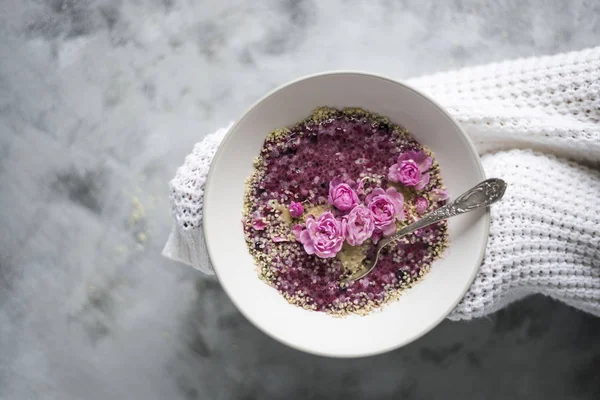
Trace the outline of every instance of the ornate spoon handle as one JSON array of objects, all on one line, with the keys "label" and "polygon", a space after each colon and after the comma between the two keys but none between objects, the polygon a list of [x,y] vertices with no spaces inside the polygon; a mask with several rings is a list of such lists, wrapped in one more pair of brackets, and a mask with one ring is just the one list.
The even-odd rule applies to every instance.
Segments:
[{"label": "ornate spoon handle", "polygon": [[379,252],[383,247],[416,230],[446,219],[471,211],[478,208],[488,206],[496,202],[502,198],[506,189],[506,184],[502,179],[493,178],[483,181],[454,200],[434,211],[428,214],[421,219],[401,229],[393,235],[383,239],[379,242],[376,251]]}]

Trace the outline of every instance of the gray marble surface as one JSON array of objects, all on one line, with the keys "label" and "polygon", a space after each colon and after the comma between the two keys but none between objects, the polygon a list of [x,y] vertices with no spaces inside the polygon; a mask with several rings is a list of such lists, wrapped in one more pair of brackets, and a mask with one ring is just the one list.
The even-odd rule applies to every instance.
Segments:
[{"label": "gray marble surface", "polygon": [[0,399],[7,399],[369,399],[508,399],[600,399],[600,321],[543,297],[530,298],[485,319],[458,323],[446,322],[415,343],[389,354],[361,360],[326,359],[299,353],[269,339],[241,317],[215,281],[184,266],[162,258],[159,254],[171,227],[166,184],[194,143],[211,131],[237,117],[242,110],[268,90],[297,76],[327,69],[362,69],[402,78],[501,59],[574,50],[600,43],[600,5],[598,1],[393,1],[98,0],[2,0],[0,12]]}]

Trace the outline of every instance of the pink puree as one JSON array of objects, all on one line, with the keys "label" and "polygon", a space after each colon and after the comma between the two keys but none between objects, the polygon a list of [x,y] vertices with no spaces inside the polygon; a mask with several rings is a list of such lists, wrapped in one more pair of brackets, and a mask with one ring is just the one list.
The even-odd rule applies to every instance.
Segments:
[{"label": "pink puree", "polygon": [[[341,114],[318,124],[312,123],[296,125],[288,137],[280,141],[286,144],[278,147],[276,142],[266,141],[261,153],[266,174],[252,189],[253,199],[252,210],[263,209],[262,216],[276,212],[266,205],[272,198],[285,205],[292,201],[303,202],[306,210],[317,204],[326,205],[329,181],[337,176],[358,181],[361,173],[382,176],[381,187],[388,187],[387,172],[400,153],[411,150],[421,150],[422,146],[408,135],[393,133],[390,125],[373,122],[367,118],[351,117]],[[339,304],[351,304],[366,305],[370,299],[376,306],[384,300],[388,292],[392,294],[407,286],[428,270],[434,258],[433,249],[443,250],[447,224],[442,223],[426,229],[403,243],[388,247],[373,273],[347,287],[340,287],[341,263],[338,259],[322,259],[305,253],[301,244],[294,241],[274,244],[267,230],[255,232],[246,221],[245,229],[254,239],[250,244],[260,251],[271,252],[274,246],[281,246],[268,267],[274,273],[265,279],[282,293],[295,298],[300,290],[308,306],[315,305],[318,311],[340,310]],[[422,193],[441,186],[435,171],[430,183]],[[406,211],[412,200],[407,197],[404,202]],[[286,256],[282,255],[281,247],[290,251]]]}]

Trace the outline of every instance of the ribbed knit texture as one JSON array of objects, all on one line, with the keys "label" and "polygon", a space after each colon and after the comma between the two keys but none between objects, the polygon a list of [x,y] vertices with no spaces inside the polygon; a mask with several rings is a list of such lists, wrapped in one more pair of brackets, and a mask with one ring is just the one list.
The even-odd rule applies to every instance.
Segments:
[{"label": "ribbed knit texture", "polygon": [[[530,294],[541,293],[593,314],[600,315],[600,173],[590,167],[600,166],[600,47],[582,51],[546,57],[524,59],[470,68],[414,79],[407,81],[442,104],[466,130],[476,144],[488,176],[504,178],[509,185],[503,200],[492,207],[490,234],[485,257],[473,284],[463,299],[450,315],[449,319],[468,319],[488,314]],[[201,225],[203,188],[211,160],[227,129],[221,129],[196,145],[171,183],[171,200],[175,222],[173,230],[163,252],[165,256],[189,264],[206,273],[212,273],[204,242],[204,237]]]},{"label": "ribbed knit texture", "polygon": [[232,124],[226,128],[222,128],[211,134],[207,135],[205,139],[195,145],[192,153],[187,156],[183,165],[177,170],[177,174],[170,184],[170,200],[175,221],[172,231],[164,248],[162,254],[171,259],[185,263],[207,274],[214,274],[207,252],[202,225],[202,216],[204,188],[211,161],[215,154],[219,145]]}]

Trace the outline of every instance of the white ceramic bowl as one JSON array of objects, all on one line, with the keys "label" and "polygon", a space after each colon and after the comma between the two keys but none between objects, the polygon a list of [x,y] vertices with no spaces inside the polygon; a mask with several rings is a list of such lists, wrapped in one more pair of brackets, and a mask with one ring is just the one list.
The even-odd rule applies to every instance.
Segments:
[{"label": "white ceramic bowl", "polygon": [[314,354],[336,357],[357,357],[378,354],[400,347],[420,337],[441,322],[462,298],[473,280],[484,253],[489,225],[489,214],[484,209],[451,219],[449,223],[450,244],[442,259],[434,263],[431,270],[420,283],[406,292],[399,300],[384,307],[381,311],[368,316],[354,316],[339,318],[289,305],[276,290],[259,280],[244,240],[241,218],[245,180],[253,171],[253,158],[258,155],[266,135],[274,129],[292,125],[310,115],[316,106],[347,107],[360,107],[390,118],[392,122],[404,126],[421,143],[433,151],[440,165],[444,182],[452,198],[485,179],[480,160],[472,143],[456,122],[434,101],[412,88],[390,79],[370,74],[351,72],[332,72],[301,78],[272,91],[249,109],[228,132],[213,160],[207,182],[204,203],[204,228],[209,255],[220,283],[233,302],[248,319],[267,334],[291,347]]}]

